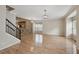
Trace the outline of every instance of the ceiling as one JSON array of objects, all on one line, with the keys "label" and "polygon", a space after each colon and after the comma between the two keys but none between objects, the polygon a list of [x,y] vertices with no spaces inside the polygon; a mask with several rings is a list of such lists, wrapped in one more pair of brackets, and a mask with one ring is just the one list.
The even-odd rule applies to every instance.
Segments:
[{"label": "ceiling", "polygon": [[14,9],[15,7],[16,14],[19,18],[20,17],[26,18],[30,20],[43,20],[44,10],[45,9],[47,9],[47,12],[48,18],[53,20],[56,19],[63,17],[69,10],[71,7],[71,5],[13,5]]}]

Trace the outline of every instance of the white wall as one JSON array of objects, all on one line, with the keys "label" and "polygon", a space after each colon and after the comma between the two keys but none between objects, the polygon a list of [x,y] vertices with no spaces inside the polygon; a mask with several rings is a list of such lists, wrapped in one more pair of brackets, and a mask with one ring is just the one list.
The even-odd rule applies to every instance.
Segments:
[{"label": "white wall", "polygon": [[[20,43],[20,40],[11,35],[7,33],[6,32],[6,25],[5,27],[6,23],[6,7],[7,6],[3,5],[4,6],[0,5],[0,50],[4,49],[5,48],[9,47],[15,44]],[[15,19],[14,20],[15,22]]]},{"label": "white wall", "polygon": [[16,25],[16,17],[15,16],[17,15],[7,10],[6,11],[6,18],[10,21],[15,25]]},{"label": "white wall", "polygon": [[64,25],[65,21],[64,19],[59,19],[57,20],[47,20],[43,22],[43,27],[44,25],[43,30],[44,34],[55,35],[64,35],[65,27],[65,23]]},{"label": "white wall", "polygon": [[5,6],[0,6],[0,43],[5,37],[4,38],[5,32],[5,18],[6,14],[4,13],[6,13],[5,8]]}]

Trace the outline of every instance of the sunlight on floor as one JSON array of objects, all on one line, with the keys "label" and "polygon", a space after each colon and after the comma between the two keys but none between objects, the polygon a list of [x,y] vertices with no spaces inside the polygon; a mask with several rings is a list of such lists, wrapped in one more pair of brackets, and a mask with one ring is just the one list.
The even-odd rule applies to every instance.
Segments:
[{"label": "sunlight on floor", "polygon": [[43,35],[39,34],[35,34],[35,45],[38,46],[42,45],[43,41]]}]

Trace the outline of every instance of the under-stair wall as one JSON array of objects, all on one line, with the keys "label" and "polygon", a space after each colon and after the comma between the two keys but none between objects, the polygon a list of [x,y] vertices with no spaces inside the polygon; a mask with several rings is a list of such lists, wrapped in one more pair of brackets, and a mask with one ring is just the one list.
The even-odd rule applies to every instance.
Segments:
[{"label": "under-stair wall", "polygon": [[[6,14],[6,5],[0,5],[0,50],[4,49],[16,44],[20,43],[20,40],[15,37],[11,35],[6,32],[6,19],[7,17],[5,16],[9,14]],[[10,21],[14,20],[15,22],[15,19],[10,19]],[[11,16],[10,16],[8,17],[13,17]]]}]

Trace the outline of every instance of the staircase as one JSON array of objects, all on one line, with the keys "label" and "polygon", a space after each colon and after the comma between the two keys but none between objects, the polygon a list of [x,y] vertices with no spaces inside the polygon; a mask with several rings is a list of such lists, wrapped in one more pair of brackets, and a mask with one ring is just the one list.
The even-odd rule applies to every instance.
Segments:
[{"label": "staircase", "polygon": [[7,19],[6,20],[6,32],[15,37],[21,40],[21,30],[18,28],[11,22]]}]

